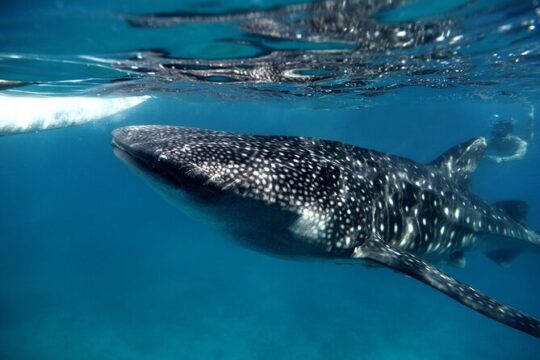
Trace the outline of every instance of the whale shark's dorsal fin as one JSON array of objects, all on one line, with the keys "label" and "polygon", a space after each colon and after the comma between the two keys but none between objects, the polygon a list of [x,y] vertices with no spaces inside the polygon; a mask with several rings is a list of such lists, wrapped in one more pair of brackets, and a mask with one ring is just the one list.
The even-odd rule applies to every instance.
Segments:
[{"label": "whale shark's dorsal fin", "polygon": [[353,256],[358,259],[369,260],[410,276],[429,285],[459,302],[495,320],[536,337],[540,338],[540,321],[491,298],[447,275],[414,255],[391,247],[383,242],[379,236],[375,235],[360,246],[356,248]]},{"label": "whale shark's dorsal fin", "polygon": [[451,178],[455,180],[462,188],[469,188],[470,178],[476,169],[479,162],[483,157],[487,147],[486,138],[480,137],[478,138],[474,138],[453,147],[441,155],[429,164],[435,167],[447,174]]}]

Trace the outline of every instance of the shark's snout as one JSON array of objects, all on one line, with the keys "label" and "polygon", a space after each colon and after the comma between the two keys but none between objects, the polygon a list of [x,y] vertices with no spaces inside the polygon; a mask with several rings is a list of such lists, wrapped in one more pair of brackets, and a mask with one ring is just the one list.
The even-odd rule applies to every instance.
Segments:
[{"label": "shark's snout", "polygon": [[112,145],[125,151],[135,148],[151,147],[152,143],[159,139],[159,127],[153,126],[129,126],[116,129],[112,132]]},{"label": "shark's snout", "polygon": [[[187,182],[200,182],[208,179],[208,174],[200,166],[205,148],[205,144],[198,136],[197,129],[165,126],[144,126],[131,126],[115,129],[112,133],[112,143],[115,155],[126,164],[143,173],[153,173],[154,176],[158,175],[171,181],[177,185],[183,185]],[[194,151],[196,146],[199,151]]]},{"label": "shark's snout", "polygon": [[[174,129],[167,126],[145,126],[129,126],[116,129],[112,132],[112,145],[116,148],[124,152],[140,161],[144,161],[148,165],[165,161],[171,157],[168,153],[172,144],[176,144],[175,151],[179,151],[178,143],[179,144],[188,140],[180,134],[178,128]],[[186,161],[190,159],[177,156],[175,160],[178,166],[184,165],[182,159]]]},{"label": "shark's snout", "polygon": [[112,135],[112,144],[114,147],[123,149],[128,147],[130,135],[131,135],[131,130],[127,127],[122,127],[124,128],[120,128],[113,130]]},{"label": "shark's snout", "polygon": [[114,152],[117,157],[125,163],[140,170],[145,170],[144,166],[152,169],[154,160],[156,153],[156,147],[152,145],[153,142],[151,132],[144,127],[138,126],[131,126],[115,129],[112,133],[112,144],[114,148]]}]

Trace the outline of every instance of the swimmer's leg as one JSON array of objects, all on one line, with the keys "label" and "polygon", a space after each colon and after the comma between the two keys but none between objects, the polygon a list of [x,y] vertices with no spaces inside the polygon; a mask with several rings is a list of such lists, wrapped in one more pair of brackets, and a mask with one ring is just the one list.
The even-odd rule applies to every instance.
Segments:
[{"label": "swimmer's leg", "polygon": [[533,140],[534,136],[534,124],[535,110],[535,106],[531,104],[529,106],[528,118],[527,127],[527,142],[529,143]]}]

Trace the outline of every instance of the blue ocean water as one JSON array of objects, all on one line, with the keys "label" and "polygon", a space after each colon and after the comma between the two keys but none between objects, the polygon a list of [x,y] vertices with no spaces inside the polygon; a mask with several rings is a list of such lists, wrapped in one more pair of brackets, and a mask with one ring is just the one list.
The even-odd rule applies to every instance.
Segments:
[{"label": "blue ocean water", "polygon": [[[111,131],[120,126],[142,124],[168,124],[251,133],[308,136],[336,140],[428,162],[453,145],[475,136],[489,134],[494,117],[516,119],[516,133],[523,135],[530,106],[540,106],[538,91],[538,18],[540,11],[535,1],[431,1],[401,2],[370,17],[384,24],[413,24],[423,18],[430,26],[376,29],[405,34],[374,42],[361,34],[348,35],[314,23],[324,15],[284,10],[290,1],[164,1],[155,3],[143,1],[107,2],[22,1],[0,6],[0,79],[26,82],[25,86],[0,90],[9,96],[108,95],[152,95],[152,99],[118,116],[73,127],[0,137],[0,359],[537,359],[540,352],[539,340],[493,321],[414,280],[388,270],[279,259],[242,248],[173,207],[117,160],[111,151]],[[442,265],[443,270],[503,302],[540,317],[540,259],[537,254],[523,254],[508,268],[500,267],[480,253],[471,252],[464,270]],[[530,204],[529,222],[533,229],[540,230],[540,194],[538,190],[540,147],[532,141],[524,160],[501,164],[482,163],[472,181],[473,192],[485,200],[524,199]],[[365,19],[352,16],[352,24],[372,24]],[[277,73],[260,74],[271,66]]]}]

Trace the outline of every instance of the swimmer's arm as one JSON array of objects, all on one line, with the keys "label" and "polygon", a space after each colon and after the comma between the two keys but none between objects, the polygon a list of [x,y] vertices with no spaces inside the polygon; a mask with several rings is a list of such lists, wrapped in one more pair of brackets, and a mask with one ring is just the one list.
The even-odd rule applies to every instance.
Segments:
[{"label": "swimmer's arm", "polygon": [[527,131],[527,142],[529,143],[533,140],[534,136],[534,125],[535,109],[534,105],[530,105],[528,114]]},{"label": "swimmer's arm", "polygon": [[487,159],[498,163],[506,162],[510,161],[519,160],[523,158],[526,155],[528,143],[522,139],[516,136],[511,136],[512,140],[516,143],[516,150],[514,154],[510,156],[496,156],[490,155],[486,156]]}]

